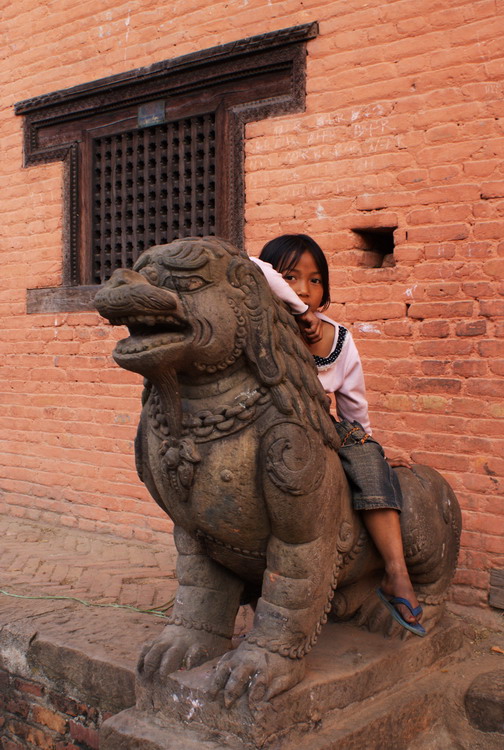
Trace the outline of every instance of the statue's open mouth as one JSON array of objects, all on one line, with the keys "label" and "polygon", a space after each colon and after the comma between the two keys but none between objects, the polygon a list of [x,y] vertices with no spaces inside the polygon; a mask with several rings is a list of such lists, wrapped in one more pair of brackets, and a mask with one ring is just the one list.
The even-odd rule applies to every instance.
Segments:
[{"label": "statue's open mouth", "polygon": [[138,315],[125,317],[110,319],[111,325],[124,325],[128,327],[131,336],[119,341],[116,346],[115,352],[120,355],[135,354],[147,351],[181,341],[186,337],[188,326],[183,320],[173,315]]}]

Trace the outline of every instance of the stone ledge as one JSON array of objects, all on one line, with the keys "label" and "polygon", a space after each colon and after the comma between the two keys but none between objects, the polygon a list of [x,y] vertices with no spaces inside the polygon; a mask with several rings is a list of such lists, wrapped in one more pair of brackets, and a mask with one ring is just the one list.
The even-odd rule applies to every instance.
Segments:
[{"label": "stone ledge", "polygon": [[137,705],[139,709],[154,712],[159,719],[173,724],[186,725],[208,731],[209,727],[225,736],[230,735],[252,747],[261,747],[272,742],[277,735],[288,735],[291,731],[304,732],[318,727],[325,715],[363,702],[399,685],[406,685],[412,675],[418,675],[436,663],[436,668],[464,646],[464,629],[447,617],[426,639],[409,638],[405,641],[388,640],[377,634],[368,633],[348,624],[330,623],[326,625],[316,646],[306,658],[307,671],[304,680],[291,690],[251,710],[245,698],[240,699],[232,708],[226,709],[210,698],[207,689],[215,661],[189,671],[180,671],[171,675],[163,685],[155,684],[153,689],[137,684]]}]

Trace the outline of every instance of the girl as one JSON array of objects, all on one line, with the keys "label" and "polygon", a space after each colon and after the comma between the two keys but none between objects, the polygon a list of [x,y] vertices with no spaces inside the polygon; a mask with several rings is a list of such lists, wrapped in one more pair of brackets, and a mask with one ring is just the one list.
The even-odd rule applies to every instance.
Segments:
[{"label": "girl", "polygon": [[[274,292],[288,304],[301,321],[300,327],[317,366],[319,378],[326,392],[335,395],[339,421],[334,423],[342,443],[339,455],[352,490],[353,505],[356,510],[363,511],[363,521],[385,563],[385,576],[377,593],[394,618],[405,628],[422,637],[427,633],[419,621],[422,611],[414,592],[405,563],[399,517],[402,504],[401,490],[396,476],[385,459],[382,447],[372,438],[361,362],[351,333],[321,312],[329,306],[330,301],[328,265],[323,252],[317,243],[307,235],[281,235],[265,245],[258,260],[252,258],[261,268]],[[273,268],[284,278],[284,284],[275,272]],[[395,461],[395,465],[407,465],[400,461]]]}]

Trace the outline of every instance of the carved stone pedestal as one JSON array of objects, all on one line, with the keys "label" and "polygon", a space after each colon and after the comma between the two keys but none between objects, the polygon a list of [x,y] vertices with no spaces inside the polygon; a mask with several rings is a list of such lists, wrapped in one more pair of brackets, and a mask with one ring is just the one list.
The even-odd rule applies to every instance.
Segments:
[{"label": "carved stone pedestal", "polygon": [[242,750],[256,748],[283,750],[345,750],[360,746],[370,750],[387,747],[404,748],[440,717],[444,700],[441,687],[433,689],[430,679],[463,644],[462,628],[446,619],[425,639],[409,638],[407,642],[390,641],[344,624],[327,624],[317,645],[307,658],[307,673],[302,683],[271,701],[251,709],[245,696],[228,710],[219,701],[209,699],[207,688],[215,661],[194,670],[177,672],[163,685],[154,685],[147,689],[137,685],[137,707],[124,711],[105,722],[102,728],[100,750]]}]

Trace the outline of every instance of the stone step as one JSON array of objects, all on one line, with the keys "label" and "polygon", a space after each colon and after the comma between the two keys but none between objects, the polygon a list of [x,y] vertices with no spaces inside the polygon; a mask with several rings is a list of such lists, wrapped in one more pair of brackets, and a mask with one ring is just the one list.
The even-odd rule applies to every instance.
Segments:
[{"label": "stone step", "polygon": [[[303,734],[291,733],[285,744],[276,744],[281,750],[362,750],[407,750],[413,741],[426,732],[442,718],[445,708],[445,702],[442,690],[431,674],[421,680],[414,676],[407,684],[402,683],[398,688],[353,704],[342,710],[336,710],[324,716],[319,729]],[[264,747],[273,750],[275,742]],[[447,745],[444,750],[451,750],[451,746]]]},{"label": "stone step", "polygon": [[[135,750],[140,747],[155,750],[178,750],[195,747],[212,749],[270,748],[276,750],[351,750],[358,747],[380,750],[384,748],[406,748],[408,742],[435,721],[443,696],[429,685],[425,690],[419,690],[417,683],[439,669],[448,658],[454,661],[463,655],[463,628],[447,619],[425,639],[411,638],[405,642],[387,641],[380,636],[361,631],[350,625],[331,624],[326,627],[316,648],[307,658],[307,675],[298,686],[251,711],[245,697],[228,710],[209,698],[206,687],[211,676],[212,664],[171,676],[165,685],[153,691],[140,690],[136,708],[121,713],[104,723],[100,750]],[[387,736],[396,737],[398,745],[388,744]],[[383,744],[373,744],[373,732]],[[140,740],[151,744],[138,744]]]},{"label": "stone step", "polygon": [[379,750],[406,750],[414,739],[421,735],[440,719],[443,709],[443,697],[439,691],[427,693],[418,686],[410,686],[401,690],[353,704],[349,708],[325,714],[316,725],[295,728],[285,734],[281,732],[271,736],[261,745],[240,740],[236,736],[221,734],[217,738],[211,727],[205,729],[190,722],[184,725],[160,721],[151,714],[135,709],[129,709],[108,720],[102,727],[100,743],[101,750],[250,750],[259,746],[264,750]]}]

